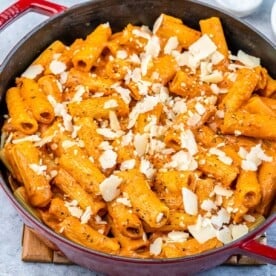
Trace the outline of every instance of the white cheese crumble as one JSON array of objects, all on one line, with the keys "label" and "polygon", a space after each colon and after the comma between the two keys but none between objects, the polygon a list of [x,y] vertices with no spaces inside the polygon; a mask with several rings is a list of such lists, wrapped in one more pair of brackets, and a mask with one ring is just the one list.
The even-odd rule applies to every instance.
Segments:
[{"label": "white cheese crumble", "polygon": [[116,58],[122,59],[126,59],[128,54],[127,53],[125,50],[120,50],[116,52]]},{"label": "white cheese crumble", "polygon": [[217,49],[216,45],[214,43],[209,37],[209,36],[205,34],[202,36],[195,42],[189,47],[189,52],[199,61],[207,58],[213,54],[214,54]]},{"label": "white cheese crumble", "polygon": [[174,49],[175,50],[178,47],[179,43],[177,37],[175,36],[171,37],[170,37],[167,42],[164,48],[164,54],[170,55]]},{"label": "white cheese crumble", "polygon": [[37,135],[29,135],[21,138],[13,139],[12,142],[13,144],[17,144],[27,141],[33,142],[37,142],[41,141],[41,138]]},{"label": "white cheese crumble", "polygon": [[243,170],[252,171],[257,171],[258,167],[262,162],[263,161],[268,162],[272,162],[273,158],[270,156],[266,155],[262,148],[261,149],[261,144],[257,144],[256,146],[252,147],[251,148],[249,152],[244,148],[242,147],[240,147],[238,154],[243,159],[241,165],[241,166]]},{"label": "white cheese crumble", "polygon": [[224,224],[228,224],[230,221],[230,216],[226,209],[222,208],[217,212],[217,215],[213,215],[211,219],[211,223],[216,226],[216,227],[220,229],[223,225]]},{"label": "white cheese crumble", "polygon": [[85,224],[90,220],[92,213],[91,208],[92,207],[88,206],[83,213],[80,218],[81,222],[81,224]]},{"label": "white cheese crumble", "polygon": [[148,144],[148,140],[149,138],[147,134],[139,134],[139,133],[135,135],[134,138],[133,144],[138,155],[139,156],[143,156],[146,152]]},{"label": "white cheese crumble", "polygon": [[230,227],[233,240],[235,240],[247,234],[249,230],[247,226],[242,224],[237,224],[239,225],[231,225]]},{"label": "white cheese crumble", "polygon": [[110,127],[113,131],[120,131],[121,129],[120,123],[116,113],[115,111],[109,111],[109,115]]},{"label": "white cheese crumble", "polygon": [[183,189],[182,187],[182,196],[184,209],[187,214],[193,215],[197,215],[198,213],[198,198],[196,194],[189,189],[184,187]]},{"label": "white cheese crumble", "polygon": [[132,207],[132,205],[128,197],[123,193],[123,197],[117,197],[116,200],[117,203],[120,203],[128,207]]},{"label": "white cheese crumble", "polygon": [[189,234],[185,232],[181,231],[172,231],[167,234],[168,240],[166,241],[171,242],[169,241],[174,242],[184,242],[189,238]]},{"label": "white cheese crumble", "polygon": [[157,238],[153,241],[154,242],[150,244],[150,248],[149,249],[151,254],[155,256],[157,256],[161,253],[162,249],[162,247],[163,241],[161,237]]},{"label": "white cheese crumble", "polygon": [[160,41],[158,36],[153,35],[149,40],[146,46],[145,47],[145,54],[146,56],[150,56],[155,58],[159,56],[160,50]]},{"label": "white cheese crumble", "polygon": [[115,175],[111,175],[102,182],[100,183],[99,187],[101,194],[103,198],[106,202],[109,202],[113,200],[120,194],[120,190],[119,187],[123,180],[119,177]]},{"label": "white cheese crumble", "polygon": [[182,99],[175,101],[175,104],[173,105],[172,110],[176,115],[184,113],[187,111],[187,106],[185,100],[186,99]]},{"label": "white cheese crumble", "polygon": [[230,243],[232,241],[232,237],[231,232],[229,228],[224,226],[224,227],[216,232],[216,236],[218,240],[222,242],[224,244]]},{"label": "white cheese crumble", "polygon": [[193,132],[189,129],[185,130],[187,131],[182,131],[180,135],[181,144],[181,148],[186,149],[187,149],[189,153],[193,156],[194,155],[198,152],[197,144],[195,140],[195,138]]},{"label": "white cheese crumble", "polygon": [[96,214],[95,219],[96,224],[100,225],[104,225],[107,224],[107,221],[103,220],[102,219],[98,214],[97,216]]},{"label": "white cheese crumble", "polygon": [[33,164],[29,164],[29,167],[38,175],[42,175],[46,172],[47,168],[47,166],[45,165]]},{"label": "white cheese crumble", "polygon": [[109,100],[104,103],[104,107],[102,108],[107,109],[114,108],[118,107],[118,103],[115,99],[111,99]]},{"label": "white cheese crumble", "polygon": [[187,125],[191,127],[195,127],[201,120],[201,116],[197,113],[190,112],[190,115],[187,121]]},{"label": "white cheese crumble", "polygon": [[218,51],[216,51],[212,54],[211,59],[211,63],[215,65],[216,65],[222,61],[224,59],[224,55]]},{"label": "white cheese crumble", "polygon": [[256,220],[256,218],[254,216],[246,214],[246,215],[243,216],[243,219],[248,222],[255,222]]},{"label": "white cheese crumble", "polygon": [[156,216],[156,223],[160,223],[162,220],[164,216],[164,213],[161,212],[157,214],[159,215]]},{"label": "white cheese crumble", "polygon": [[234,134],[235,136],[239,136],[242,135],[242,132],[238,130],[234,130]]},{"label": "white cheese crumble", "polygon": [[30,66],[23,72],[21,76],[29,79],[34,79],[44,71],[44,67],[43,66],[39,64],[35,64]]},{"label": "white cheese crumble", "polygon": [[109,128],[98,128],[97,127],[96,132],[99,134],[103,136],[107,139],[113,140],[114,139],[121,137],[124,133],[124,132],[120,130],[116,131],[113,130]]},{"label": "white cheese crumble", "polygon": [[223,196],[228,198],[232,196],[233,195],[233,191],[225,188],[224,187],[220,185],[216,185],[214,188],[214,191],[213,191],[216,195]]},{"label": "white cheese crumble", "polygon": [[127,104],[129,104],[131,100],[131,96],[130,95],[131,93],[129,89],[121,87],[120,85],[116,83],[117,84],[112,85],[111,88],[115,90],[121,97],[123,101]]},{"label": "white cheese crumble", "polygon": [[211,239],[215,237],[216,237],[216,230],[210,223],[206,222],[207,223],[201,223],[193,225],[189,225],[188,228],[188,230],[193,237],[200,243],[202,244]]},{"label": "white cheese crumble", "polygon": [[78,144],[74,141],[69,140],[65,140],[63,141],[62,142],[62,148],[66,150],[66,149],[70,149],[69,148],[74,146]]},{"label": "white cheese crumble", "polygon": [[147,112],[150,111],[160,102],[158,97],[156,96],[145,96],[142,100],[136,103],[136,104],[131,111],[129,115],[129,122],[127,128],[129,129],[133,127],[134,126],[139,115]]},{"label": "white cheese crumble", "polygon": [[206,108],[201,103],[197,102],[195,105],[195,108],[198,113],[198,114],[202,116],[206,111]]},{"label": "white cheese crumble", "polygon": [[55,75],[63,73],[66,69],[66,64],[60,61],[56,60],[52,60],[49,66],[49,68],[54,75],[55,73]]},{"label": "white cheese crumble", "polygon": [[163,22],[164,16],[162,13],[156,20],[153,26],[153,34],[157,34],[156,33],[159,29],[161,26]]},{"label": "white cheese crumble", "polygon": [[200,80],[205,82],[212,83],[218,83],[222,81],[223,79],[223,75],[221,71],[215,70],[213,72],[207,75],[203,76],[200,77]]},{"label": "white cheese crumble", "polygon": [[117,153],[111,149],[108,149],[103,152],[99,158],[99,163],[100,161],[101,166],[104,170],[107,169],[112,168],[116,165],[117,159]]},{"label": "white cheese crumble", "polygon": [[72,216],[77,218],[80,219],[83,214],[83,210],[79,207],[78,206],[78,201],[76,200],[74,200],[70,202],[65,202],[65,206],[66,206],[69,212]]},{"label": "white cheese crumble", "polygon": [[143,38],[149,40],[151,39],[151,35],[150,34],[147,30],[143,29],[145,30],[139,29],[135,29],[133,30],[132,31],[132,32],[135,36]]},{"label": "white cheese crumble", "polygon": [[225,152],[217,148],[213,147],[209,149],[209,153],[213,155],[216,155],[220,161],[227,165],[231,165],[233,161],[229,156],[227,156]]},{"label": "white cheese crumble", "polygon": [[202,210],[209,211],[209,212],[213,210],[216,210],[217,208],[217,207],[214,201],[213,201],[209,199],[205,199],[202,203],[200,207],[201,207]]},{"label": "white cheese crumble", "polygon": [[55,116],[60,117],[62,117],[65,130],[70,131],[72,131],[73,128],[72,123],[72,117],[68,112],[67,108],[67,104],[66,102],[62,103],[57,103],[53,96],[49,95],[48,96],[47,98],[50,103],[54,109]]},{"label": "white cheese crumble", "polygon": [[86,88],[82,85],[78,85],[77,87],[76,85],[75,92],[75,93],[71,101],[72,102],[76,102],[78,103],[82,101],[83,100],[82,97],[85,92],[86,92]]},{"label": "white cheese crumble", "polygon": [[249,55],[241,50],[239,50],[237,54],[237,60],[244,64],[245,65],[251,68],[256,68],[254,67],[260,66],[260,58],[250,55]]},{"label": "white cheese crumble", "polygon": [[143,158],[141,158],[140,168],[139,168],[141,173],[142,173],[149,179],[151,179],[153,177],[156,170],[153,167],[153,166],[150,161],[147,160]]},{"label": "white cheese crumble", "polygon": [[135,159],[128,159],[130,160],[126,160],[121,163],[120,168],[121,171],[129,170],[134,168],[136,163]]},{"label": "white cheese crumble", "polygon": [[179,170],[179,171],[184,170],[193,171],[197,169],[198,165],[196,161],[190,153],[182,150],[174,154],[171,158],[171,162],[166,163],[164,166],[164,168],[173,168]]}]

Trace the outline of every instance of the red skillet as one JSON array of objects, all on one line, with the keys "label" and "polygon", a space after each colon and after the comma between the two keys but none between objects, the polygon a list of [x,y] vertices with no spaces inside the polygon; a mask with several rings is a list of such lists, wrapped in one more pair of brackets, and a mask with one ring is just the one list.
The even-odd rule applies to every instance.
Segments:
[{"label": "red skillet", "polygon": [[[78,37],[85,37],[97,24],[109,21],[115,32],[121,29],[128,23],[142,24],[151,26],[160,13],[164,12],[184,19],[185,23],[197,29],[199,19],[216,15],[221,18],[230,49],[234,52],[240,48],[250,54],[261,57],[263,66],[269,69],[270,74],[276,78],[276,55],[275,46],[258,32],[240,21],[221,11],[191,0],[187,1],[181,0],[142,0],[138,1],[122,0],[104,0],[92,1],[67,9],[60,5],[43,0],[20,0],[0,14],[0,29],[10,23],[14,18],[31,9],[48,15],[57,14],[36,28],[19,43],[10,53],[0,68],[0,89],[1,119],[7,110],[4,101],[5,90],[13,83],[16,76],[23,72],[35,57],[53,41],[59,39],[68,45]],[[1,164],[0,171],[0,183],[5,193],[14,207],[22,217],[25,223],[50,241],[72,261],[94,271],[99,271],[111,275],[191,275],[223,263],[233,254],[243,254],[271,264],[276,264],[276,249],[269,246],[260,244],[255,238],[265,231],[267,227],[276,221],[275,211],[257,228],[241,238],[221,248],[189,257],[181,258],[154,260],[145,260],[113,256],[85,248],[70,241],[55,233],[36,219],[22,207],[13,195],[8,183],[5,167]]]}]

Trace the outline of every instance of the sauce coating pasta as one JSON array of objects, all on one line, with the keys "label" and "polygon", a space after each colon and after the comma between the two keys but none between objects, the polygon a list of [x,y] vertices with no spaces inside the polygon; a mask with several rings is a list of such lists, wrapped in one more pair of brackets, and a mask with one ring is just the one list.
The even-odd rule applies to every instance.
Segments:
[{"label": "sauce coating pasta", "polygon": [[144,258],[172,258],[196,254],[222,246],[244,235],[264,216],[268,215],[276,196],[276,103],[276,82],[262,66],[259,59],[240,51],[235,55],[229,50],[219,17],[206,18],[199,22],[199,30],[192,29],[179,19],[162,13],[152,27],[127,25],[121,32],[113,33],[109,23],[101,24],[84,39],[78,38],[68,47],[60,41],[53,42],[16,81],[14,86],[7,91],[6,101],[9,113],[2,130],[1,158],[18,184],[16,192],[20,190],[41,220],[56,232],[75,242],[91,249],[122,256]]}]

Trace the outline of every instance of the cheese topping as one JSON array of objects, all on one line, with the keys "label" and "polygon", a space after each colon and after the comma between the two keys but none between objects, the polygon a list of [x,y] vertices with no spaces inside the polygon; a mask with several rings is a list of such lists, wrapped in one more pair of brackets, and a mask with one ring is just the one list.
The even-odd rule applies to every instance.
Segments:
[{"label": "cheese topping", "polygon": [[26,78],[33,79],[34,79],[38,76],[44,71],[44,67],[43,66],[39,64],[34,64],[36,65],[32,65],[27,68],[25,72],[23,72],[21,76]]},{"label": "cheese topping", "polygon": [[[187,48],[183,43],[181,35],[176,27],[171,37],[166,37],[166,26],[173,18],[161,14],[154,24],[152,32],[147,26],[135,26],[129,25],[120,33],[111,35],[110,41],[104,42],[105,48],[88,72],[84,72],[69,60],[65,63],[59,60],[64,56],[60,53],[53,53],[53,57],[46,69],[51,73],[57,90],[47,92],[47,100],[53,108],[58,130],[53,131],[51,127],[56,125],[38,123],[38,128],[29,136],[20,128],[29,127],[19,123],[12,113],[7,115],[1,144],[4,148],[3,155],[13,151],[8,148],[27,141],[38,149],[40,162],[28,164],[32,177],[38,175],[56,184],[55,177],[59,175],[60,155],[65,152],[72,155],[72,159],[79,154],[90,161],[89,166],[95,166],[95,180],[100,179],[99,192],[95,195],[86,191],[86,186],[76,179],[92,201],[98,199],[107,205],[127,208],[128,215],[135,214],[143,227],[147,225],[146,217],[139,209],[139,203],[145,206],[154,215],[153,222],[161,225],[164,221],[166,231],[157,227],[151,231],[145,231],[142,238],[152,257],[163,257],[162,247],[179,247],[194,238],[201,244],[214,238],[226,244],[248,233],[248,226],[256,220],[254,212],[259,208],[243,208],[239,200],[239,191],[236,184],[241,170],[258,172],[262,162],[272,162],[275,155],[269,156],[265,150],[270,144],[266,140],[254,137],[247,144],[247,138],[243,140],[244,132],[237,130],[224,134],[225,120],[228,114],[221,106],[232,84],[238,80],[238,70],[245,68],[252,70],[261,64],[259,58],[251,56],[239,50],[236,56],[230,53],[226,60],[212,39],[211,35],[203,34]],[[111,212],[102,217],[92,213],[92,204],[81,208],[77,200],[67,202],[65,198],[73,196],[64,194],[64,203],[71,216],[78,218],[79,222],[89,227],[93,224],[103,225],[109,223],[109,218],[113,220]],[[118,176],[132,173],[141,174],[147,190],[153,193],[152,201],[144,202],[144,194],[139,195],[133,201],[133,196],[124,192],[127,182],[122,185],[123,179]],[[226,188],[225,172],[215,167],[218,163],[210,164],[208,157],[211,155],[229,167],[229,173],[234,166],[236,176]],[[29,67],[21,76],[35,81],[45,74],[43,65],[36,64]],[[244,146],[239,148],[240,163],[227,155],[227,147],[233,143],[239,144],[240,140]],[[94,228],[106,238],[112,237],[116,241],[115,231],[107,227]],[[171,213],[174,209],[186,215],[178,221],[175,230],[170,231],[174,223]],[[29,119],[35,120],[35,114],[28,102],[25,108]],[[83,169],[74,168],[84,181],[87,173],[84,167],[79,166]],[[92,120],[91,125],[79,125],[83,116]],[[264,90],[257,86],[251,95],[259,94],[265,97]],[[91,99],[97,105],[81,106],[85,99]],[[79,112],[76,118],[71,103],[78,103]],[[186,222],[186,217],[197,220],[194,224]],[[103,96],[108,100],[98,105]],[[77,46],[73,55],[82,50]],[[161,204],[169,210],[158,209]],[[206,189],[200,186],[206,180]],[[175,24],[181,24],[181,20],[176,19]],[[107,22],[103,28],[111,28]],[[103,84],[97,82],[103,77]],[[60,227],[59,231],[64,233],[64,228]],[[66,51],[71,51],[71,47],[67,47]],[[120,244],[123,253],[125,248]],[[106,88],[104,93],[101,87]],[[93,114],[98,111],[97,117]]]},{"label": "cheese topping", "polygon": [[190,190],[191,189],[186,188],[182,188],[182,193],[184,209],[187,214],[193,215],[197,215],[198,211],[198,200],[197,195]]},{"label": "cheese topping", "polygon": [[99,186],[103,199],[107,202],[109,202],[116,198],[120,193],[120,191],[119,187],[122,182],[122,179],[115,175],[111,175],[111,176],[107,178],[102,182],[101,182]]},{"label": "cheese topping", "polygon": [[157,256],[161,253],[162,249],[163,241],[161,237],[157,238],[153,241],[154,242],[150,244],[150,253],[155,256]]}]

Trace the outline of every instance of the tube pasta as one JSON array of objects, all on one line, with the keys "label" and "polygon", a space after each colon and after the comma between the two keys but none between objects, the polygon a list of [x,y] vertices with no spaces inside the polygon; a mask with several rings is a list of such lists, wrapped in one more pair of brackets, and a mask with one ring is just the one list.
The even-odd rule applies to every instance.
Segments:
[{"label": "tube pasta", "polygon": [[80,117],[75,119],[75,125],[80,127],[78,131],[78,137],[83,141],[85,145],[85,149],[90,157],[92,155],[96,162],[101,154],[101,150],[99,148],[100,144],[104,141],[102,135],[98,134],[96,130],[97,129],[97,125],[93,119],[89,117]]},{"label": "tube pasta", "polygon": [[255,96],[251,98],[250,98],[248,102],[244,107],[244,109],[248,111],[250,113],[257,113],[270,116],[275,116],[276,114],[276,112],[272,109],[263,101],[261,97]]},{"label": "tube pasta", "polygon": [[176,36],[181,46],[186,49],[200,37],[200,32],[197,31],[183,24],[183,23],[180,19],[164,14],[162,14],[160,18],[161,22],[161,25],[157,31],[156,34],[161,37],[167,38],[167,39],[171,37]]},{"label": "tube pasta", "polygon": [[271,162],[265,162],[262,164],[258,173],[258,181],[260,186],[261,192],[261,201],[257,208],[260,213],[266,215],[267,215],[270,209],[271,205],[273,205],[276,194],[276,176],[275,165],[276,161],[275,154],[271,153],[273,157],[273,161]]},{"label": "tube pasta", "polygon": [[109,216],[108,220],[111,226],[111,231],[116,239],[118,240],[121,246],[121,249],[124,253],[124,255],[129,256],[147,256],[148,254],[149,241],[147,239],[139,238],[135,239],[131,239],[131,238],[122,234],[116,226],[112,220]]},{"label": "tube pasta", "polygon": [[78,183],[68,172],[63,169],[60,169],[54,181],[55,185],[62,191],[72,199],[76,199],[81,208],[84,210],[88,207],[90,207],[92,212],[93,216],[99,215],[103,215],[106,211],[106,205],[102,200],[93,198],[93,197],[84,190]]},{"label": "tube pasta", "polygon": [[[128,107],[122,99],[117,96],[106,96],[108,97],[95,98],[91,98],[83,101],[79,103],[77,102],[70,103],[68,107],[69,111],[72,116],[88,117],[97,118],[105,118],[105,119],[109,118],[109,111],[111,110],[115,111],[118,115],[119,116],[127,116],[129,112]],[[105,108],[106,101],[107,102],[111,100],[117,103],[113,106],[115,107]]]},{"label": "tube pasta", "polygon": [[123,235],[132,239],[135,239],[142,238],[143,232],[144,234],[142,223],[138,216],[132,212],[130,212],[131,208],[128,207],[123,204],[116,202],[111,202],[108,206],[108,211],[113,221],[115,229],[116,228]]},{"label": "tube pasta", "polygon": [[276,91],[276,80],[274,79],[269,75],[268,74],[267,81],[266,85],[262,91],[261,89],[261,94],[266,97],[271,97]]},{"label": "tube pasta", "polygon": [[[180,210],[171,209],[170,212],[169,218],[166,224],[159,228],[158,230],[161,232],[179,231],[183,231],[187,230],[188,226],[196,224],[197,217],[195,216],[189,215],[186,213]],[[149,227],[146,223],[144,223],[144,227],[145,231],[150,233],[154,231],[154,228]]]},{"label": "tube pasta", "polygon": [[237,76],[236,80],[230,88],[227,94],[223,99],[222,103],[221,104],[225,109],[226,110],[230,112],[236,111],[244,102],[248,101],[253,92],[256,87],[259,78],[255,71],[251,69],[246,68],[242,68],[237,71]]},{"label": "tube pasta", "polygon": [[237,130],[243,135],[251,137],[254,137],[266,139],[270,139],[274,140],[276,136],[276,120],[275,116],[268,115],[264,114],[254,114],[247,112],[243,110],[240,110],[233,113],[231,112],[227,112],[224,118],[224,122],[221,127],[222,134],[234,134]]},{"label": "tube pasta", "polygon": [[177,70],[177,66],[176,62],[174,58],[168,55],[166,55],[161,57],[154,60],[152,65],[148,70],[147,75],[151,78],[153,82],[156,81],[156,80],[154,76],[155,73],[158,77],[157,78],[158,82],[163,83],[161,84],[165,85],[172,79],[175,74]]},{"label": "tube pasta", "polygon": [[61,168],[65,169],[67,171],[78,181],[85,191],[92,194],[95,198],[99,193],[99,185],[105,178],[101,171],[91,162],[87,156],[83,155],[79,152],[79,153],[75,155],[74,152],[67,152],[69,153],[62,154],[59,160],[59,164]]},{"label": "tube pasta", "polygon": [[172,243],[170,242],[163,246],[162,251],[162,255],[167,258],[173,258],[186,256],[194,254],[197,254],[208,250],[211,248],[216,248],[221,246],[221,242],[218,241],[218,240],[214,238],[209,240],[202,244],[200,243],[195,239],[191,239],[187,241],[180,243],[182,242]]},{"label": "tube pasta", "polygon": [[184,187],[189,187],[189,186],[193,179],[193,174],[192,172],[180,171],[169,171],[165,172],[157,172],[155,180],[154,187],[160,199],[162,199],[165,203],[170,209],[179,209],[182,205],[183,204],[182,200],[181,189]]},{"label": "tube pasta", "polygon": [[199,157],[199,168],[204,174],[209,175],[209,174],[215,177],[215,179],[221,181],[224,186],[229,187],[230,187],[231,183],[235,180],[239,172],[239,168],[229,165],[228,165],[219,160],[219,159],[216,155],[204,154],[200,154]]},{"label": "tube pasta", "polygon": [[211,95],[210,87],[205,83],[199,82],[197,78],[198,77],[191,74],[190,74],[184,70],[178,70],[175,75],[172,81],[169,85],[170,91],[175,94],[184,97],[191,99],[197,96],[199,96],[203,93]]},{"label": "tube pasta", "polygon": [[88,35],[86,39],[83,43],[81,48],[77,52],[73,53],[72,60],[74,67],[81,71],[88,72],[89,72],[92,67],[95,63],[103,50],[108,39],[111,35],[111,29],[108,24],[101,24],[90,34]]},{"label": "tube pasta", "polygon": [[38,84],[39,86],[46,96],[50,95],[54,97],[57,102],[61,102],[62,100],[62,95],[61,91],[62,91],[61,85],[57,79],[54,75],[45,75],[38,79]]},{"label": "tube pasta", "polygon": [[11,118],[11,122],[15,129],[21,131],[26,134],[32,134],[36,132],[38,128],[38,124],[31,114],[27,111],[27,107],[24,102],[21,96],[20,92],[20,88],[15,87],[8,89],[6,96],[6,100],[9,113]]},{"label": "tube pasta", "polygon": [[63,235],[79,244],[83,245],[89,248],[98,250],[112,254],[115,254],[119,252],[120,247],[119,243],[115,240],[104,235],[95,230],[87,224],[81,224],[77,218],[69,217],[65,219],[60,223],[60,230],[63,234]]},{"label": "tube pasta", "polygon": [[69,87],[75,87],[79,85],[84,85],[82,86],[88,87],[89,91],[92,92],[96,93],[97,92],[101,92],[105,94],[103,95],[110,95],[110,94],[115,91],[110,87],[114,84],[114,81],[109,78],[90,74],[91,73],[81,71],[76,69],[74,67],[70,69],[70,70],[67,77],[66,84]]},{"label": "tube pasta", "polygon": [[169,208],[163,203],[159,199],[153,191],[150,188],[143,175],[135,170],[131,170],[127,172],[122,172],[118,173],[118,177],[122,177],[125,183],[123,187],[123,191],[127,193],[135,211],[141,219],[143,219],[149,226],[154,227],[160,227],[165,224],[168,218],[169,212]]},{"label": "tube pasta", "polygon": [[228,59],[228,46],[225,37],[222,25],[220,19],[217,17],[212,17],[207,19],[201,20],[199,22],[202,34],[206,34],[209,35],[216,45],[219,52],[224,55],[225,59]]},{"label": "tube pasta", "polygon": [[247,61],[231,53],[220,19],[215,17],[201,19],[197,30],[185,25],[181,19],[162,13],[152,28],[130,24],[120,31],[113,33],[108,23],[99,25],[84,38],[78,38],[68,46],[57,40],[44,50],[25,72],[14,81],[15,85],[7,90],[6,99],[8,110],[2,129],[0,157],[9,171],[8,179],[16,197],[23,206],[57,233],[83,246],[110,254],[141,258],[170,258],[187,256],[200,253],[227,244],[236,238],[235,231],[249,232],[273,210],[276,192],[276,155],[276,98],[275,81],[267,68],[262,67],[256,58],[246,55]]},{"label": "tube pasta", "polygon": [[53,59],[54,55],[57,54],[61,53],[65,50],[65,46],[61,41],[57,40],[56,40],[47,47],[37,58],[32,64],[41,65],[46,69],[48,69],[50,64]]},{"label": "tube pasta", "polygon": [[39,88],[38,84],[34,81],[30,79],[25,78],[21,78],[20,81],[21,85],[21,89],[20,91],[23,98],[26,102],[31,111],[32,111],[33,115],[37,121],[45,124],[49,124],[53,121],[55,116],[53,108],[42,91]]},{"label": "tube pasta", "polygon": [[50,201],[52,196],[51,188],[49,183],[45,175],[39,170],[40,166],[40,158],[38,149],[33,146],[31,142],[24,142],[13,146],[11,150],[12,157],[24,184],[28,198],[33,206],[39,207],[43,207],[47,205]]},{"label": "tube pasta", "polygon": [[237,196],[239,200],[245,207],[252,208],[258,205],[261,199],[261,189],[260,185],[258,181],[256,172],[248,171],[242,171],[238,177],[236,186]]}]

